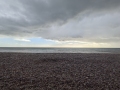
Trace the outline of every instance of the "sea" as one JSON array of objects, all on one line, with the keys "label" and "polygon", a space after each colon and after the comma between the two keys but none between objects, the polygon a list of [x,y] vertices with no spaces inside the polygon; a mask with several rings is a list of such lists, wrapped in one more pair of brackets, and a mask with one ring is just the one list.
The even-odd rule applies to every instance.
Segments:
[{"label": "sea", "polygon": [[21,47],[0,47],[0,52],[7,52],[22,53],[116,53],[120,54],[120,48],[35,48]]}]

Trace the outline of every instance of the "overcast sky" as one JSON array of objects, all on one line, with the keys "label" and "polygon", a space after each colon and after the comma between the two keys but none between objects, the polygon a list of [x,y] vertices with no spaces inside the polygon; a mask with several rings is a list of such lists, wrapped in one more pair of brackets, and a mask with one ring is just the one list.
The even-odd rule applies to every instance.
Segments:
[{"label": "overcast sky", "polygon": [[115,48],[120,47],[120,0],[0,0],[0,47],[9,47],[13,46],[14,47],[117,47]]}]

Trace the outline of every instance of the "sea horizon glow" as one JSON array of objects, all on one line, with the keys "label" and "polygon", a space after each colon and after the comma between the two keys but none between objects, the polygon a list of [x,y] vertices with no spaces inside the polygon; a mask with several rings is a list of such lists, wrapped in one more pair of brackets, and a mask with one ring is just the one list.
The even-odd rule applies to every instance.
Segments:
[{"label": "sea horizon glow", "polygon": [[0,47],[35,47],[66,48],[120,48],[120,17],[119,19],[120,13],[120,1],[118,0],[87,0],[56,0],[11,0],[7,1],[5,0],[1,0],[0,3]]}]

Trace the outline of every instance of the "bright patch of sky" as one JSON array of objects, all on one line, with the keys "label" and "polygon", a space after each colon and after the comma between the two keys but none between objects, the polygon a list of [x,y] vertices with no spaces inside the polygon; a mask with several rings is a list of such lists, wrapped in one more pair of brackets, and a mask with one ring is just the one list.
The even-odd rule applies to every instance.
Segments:
[{"label": "bright patch of sky", "polygon": [[42,38],[28,38],[30,39],[17,38],[13,39],[15,38],[0,38],[0,46],[3,47],[50,47],[58,42],[56,42],[56,41],[44,39]]}]

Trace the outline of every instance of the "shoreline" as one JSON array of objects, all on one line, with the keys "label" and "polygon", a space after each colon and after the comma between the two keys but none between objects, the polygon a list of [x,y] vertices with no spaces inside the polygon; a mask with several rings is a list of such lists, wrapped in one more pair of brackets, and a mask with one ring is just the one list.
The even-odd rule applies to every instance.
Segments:
[{"label": "shoreline", "polygon": [[49,53],[43,52],[45,53],[41,52],[37,52],[39,53],[33,52],[0,52],[0,54],[3,53],[11,54],[9,53],[18,54],[120,54],[120,53],[110,52],[92,52],[94,53],[86,52],[82,53],[72,52],[73,53],[69,52],[71,53],[65,52],[56,52],[58,53],[54,52],[55,53],[51,52],[47,52]]},{"label": "shoreline", "polygon": [[106,89],[115,90],[119,90],[120,88],[120,54],[106,53],[19,53],[11,52],[13,53],[4,52],[0,52],[0,89],[4,89],[6,90],[13,89],[22,90],[20,89],[39,90],[53,90],[51,89],[60,90],[97,90]]}]

